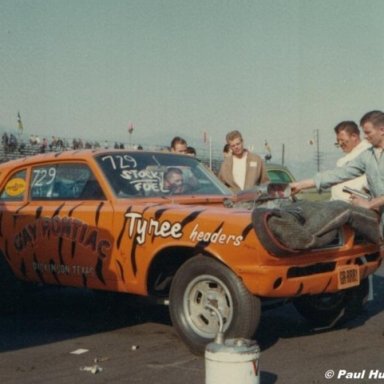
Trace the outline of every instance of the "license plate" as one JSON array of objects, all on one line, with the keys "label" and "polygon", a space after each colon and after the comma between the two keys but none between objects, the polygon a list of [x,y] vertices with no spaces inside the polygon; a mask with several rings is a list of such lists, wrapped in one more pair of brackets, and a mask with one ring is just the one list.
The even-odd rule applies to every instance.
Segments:
[{"label": "license plate", "polygon": [[349,265],[347,266],[342,266],[337,268],[338,276],[338,289],[344,289],[359,285],[360,283],[360,271],[358,266],[356,265]]}]

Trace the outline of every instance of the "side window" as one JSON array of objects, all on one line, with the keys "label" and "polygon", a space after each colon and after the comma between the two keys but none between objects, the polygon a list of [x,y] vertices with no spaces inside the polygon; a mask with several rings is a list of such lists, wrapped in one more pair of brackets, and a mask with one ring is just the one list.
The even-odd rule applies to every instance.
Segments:
[{"label": "side window", "polygon": [[47,165],[33,168],[32,171],[30,192],[31,200],[104,200],[105,196],[99,184],[86,164],[49,164]]},{"label": "side window", "polygon": [[22,170],[14,174],[9,178],[4,187],[0,195],[0,201],[20,201],[24,199],[26,188],[26,171]]}]

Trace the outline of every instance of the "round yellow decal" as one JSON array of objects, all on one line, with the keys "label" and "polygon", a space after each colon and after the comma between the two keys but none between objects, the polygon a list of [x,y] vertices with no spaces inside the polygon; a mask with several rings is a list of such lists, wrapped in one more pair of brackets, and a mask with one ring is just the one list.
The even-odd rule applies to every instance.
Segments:
[{"label": "round yellow decal", "polygon": [[20,178],[15,178],[10,180],[7,184],[5,188],[6,193],[10,196],[17,196],[24,193],[26,188],[26,183],[24,179]]}]

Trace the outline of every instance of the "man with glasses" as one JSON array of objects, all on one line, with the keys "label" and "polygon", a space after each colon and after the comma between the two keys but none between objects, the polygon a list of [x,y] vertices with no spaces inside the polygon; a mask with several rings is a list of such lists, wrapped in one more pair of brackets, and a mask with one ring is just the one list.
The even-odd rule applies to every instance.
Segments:
[{"label": "man with glasses", "polygon": [[306,179],[299,181],[290,183],[292,194],[296,194],[302,190],[315,187],[319,191],[344,181],[353,179],[366,173],[368,186],[372,197],[368,199],[352,194],[352,205],[367,208],[379,213],[381,220],[381,224],[382,238],[384,234],[384,130],[384,112],[376,110],[367,113],[361,118],[360,123],[366,139],[372,146],[364,151],[353,160],[342,167],[316,174],[313,179]]},{"label": "man with glasses", "polygon": [[226,141],[229,146],[231,155],[225,157],[220,169],[218,176],[223,182],[235,192],[237,192],[251,188],[256,185],[262,184],[270,181],[266,169],[264,162],[261,157],[248,151],[244,148],[244,144],[242,136],[240,132],[236,130],[229,132],[226,136]]},{"label": "man with glasses", "polygon": [[[365,139],[361,140],[360,135],[360,131],[356,123],[352,121],[341,121],[334,129],[336,136],[336,141],[335,145],[339,147],[346,155],[342,157],[336,162],[336,167],[341,167],[355,158],[362,152],[371,146]],[[362,175],[356,178],[334,186],[331,189],[331,200],[341,200],[349,202],[351,195],[343,191],[343,187],[347,186],[353,189],[366,193],[368,192],[368,188],[367,184],[366,175]]]}]

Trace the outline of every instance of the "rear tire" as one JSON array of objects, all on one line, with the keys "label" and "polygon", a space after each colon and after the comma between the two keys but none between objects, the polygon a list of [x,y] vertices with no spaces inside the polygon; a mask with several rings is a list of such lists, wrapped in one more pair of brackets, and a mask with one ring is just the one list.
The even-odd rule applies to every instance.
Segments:
[{"label": "rear tire", "polygon": [[228,268],[219,261],[200,255],[186,261],[177,272],[172,282],[170,293],[170,314],[173,325],[180,337],[188,346],[194,354],[203,354],[207,343],[213,341],[219,330],[219,320],[214,310],[205,307],[209,304],[219,311],[223,319],[223,331],[226,337],[238,338],[236,337],[250,338],[254,335],[260,321],[261,309],[260,299],[250,293],[239,278]]}]

